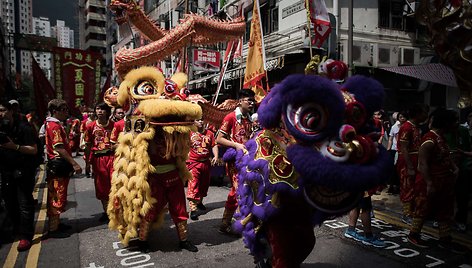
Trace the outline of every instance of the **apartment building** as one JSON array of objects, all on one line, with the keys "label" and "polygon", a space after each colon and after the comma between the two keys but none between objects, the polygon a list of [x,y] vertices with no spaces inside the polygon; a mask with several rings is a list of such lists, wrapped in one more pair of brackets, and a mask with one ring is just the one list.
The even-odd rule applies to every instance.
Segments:
[{"label": "apartment building", "polygon": [[32,33],[33,22],[32,19],[32,0],[1,0],[2,4],[1,11],[3,27],[5,34],[6,42],[10,51],[10,68],[12,69],[12,73],[17,73],[21,75],[31,75],[31,54],[27,51],[13,49],[14,33],[20,34],[18,33],[28,34]]},{"label": "apartment building", "polygon": [[79,49],[97,52],[105,56],[107,48],[107,33],[106,22],[107,20],[106,15],[107,9],[106,11],[107,2],[104,0],[79,0]]},{"label": "apartment building", "polygon": [[57,47],[71,48],[75,48],[74,41],[74,30],[73,30],[69,27],[65,25],[65,21],[59,20],[56,21],[56,26],[52,26],[51,29],[51,37],[55,37],[56,38],[58,43]]},{"label": "apartment building", "polygon": [[[41,68],[44,72],[49,81],[52,77],[52,61],[51,63],[52,54],[47,52],[33,52],[33,56]],[[49,19],[45,17],[33,17],[33,34],[46,37],[51,37],[51,27]]]}]

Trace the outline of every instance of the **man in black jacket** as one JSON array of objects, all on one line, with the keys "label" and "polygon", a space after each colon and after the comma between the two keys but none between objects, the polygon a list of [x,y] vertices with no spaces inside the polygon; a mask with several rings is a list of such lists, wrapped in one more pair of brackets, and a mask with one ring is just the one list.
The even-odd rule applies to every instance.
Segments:
[{"label": "man in black jacket", "polygon": [[13,114],[12,106],[9,102],[0,103],[0,170],[2,181],[2,193],[7,209],[10,218],[13,224],[14,231],[19,237],[18,251],[23,251],[28,250],[31,246],[34,233],[34,200],[32,194],[35,182],[36,169],[38,165],[37,156],[38,151],[35,133],[27,123],[17,119]]}]

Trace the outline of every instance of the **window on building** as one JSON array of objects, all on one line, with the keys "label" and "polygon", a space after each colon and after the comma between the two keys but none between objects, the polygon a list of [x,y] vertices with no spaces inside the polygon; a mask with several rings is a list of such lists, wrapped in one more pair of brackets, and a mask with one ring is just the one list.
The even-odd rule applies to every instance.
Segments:
[{"label": "window on building", "polygon": [[[260,5],[260,14],[263,34],[266,35],[278,31],[279,27],[279,23],[278,18],[279,18],[278,11],[278,6],[276,6],[276,0],[266,0],[268,1]],[[246,30],[244,38],[244,44],[248,41],[250,37],[250,33],[252,17],[252,8],[245,13],[246,23]]]},{"label": "window on building", "polygon": [[[407,12],[409,8],[405,0],[378,0],[379,23],[379,27],[382,28],[402,30],[404,31],[413,32],[415,31],[417,26],[414,16],[407,16],[408,12]],[[407,0],[411,2],[413,1]]]}]

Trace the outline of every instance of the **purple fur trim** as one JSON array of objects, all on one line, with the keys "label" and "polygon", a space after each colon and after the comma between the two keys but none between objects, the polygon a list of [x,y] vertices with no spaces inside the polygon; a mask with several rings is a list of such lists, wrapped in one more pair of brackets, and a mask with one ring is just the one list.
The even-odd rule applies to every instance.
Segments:
[{"label": "purple fur trim", "polygon": [[363,191],[384,183],[389,177],[385,174],[389,174],[392,170],[391,157],[383,147],[379,145],[379,152],[377,157],[373,162],[363,165],[348,163],[341,163],[335,162],[313,151],[313,149],[298,145],[294,145],[287,148],[287,153],[288,157],[301,177],[300,180],[302,185],[311,184],[315,184],[331,188],[336,190],[357,191]]},{"label": "purple fur trim", "polygon": [[367,112],[367,115],[370,116],[376,111],[380,110],[382,106],[385,96],[384,88],[382,84],[376,80],[371,78],[366,77],[361,75],[356,75],[349,78],[342,86],[342,87],[347,89],[350,93],[354,95],[357,101],[361,102],[364,106]]},{"label": "purple fur trim", "polygon": [[[278,126],[282,118],[288,130],[296,139],[308,142],[315,142],[336,134],[342,122],[345,106],[344,100],[337,84],[328,79],[318,76],[309,76],[296,74],[298,75],[290,75],[279,84],[277,84],[261,104],[258,110],[259,122],[266,128],[273,128]],[[312,136],[305,135],[291,125],[285,115],[288,104],[302,104],[304,103],[316,103],[326,108],[327,112],[324,116],[328,116],[327,124],[319,134]]]},{"label": "purple fur trim", "polygon": [[223,157],[223,161],[227,162],[234,161],[236,156],[236,150],[232,148],[228,148],[224,154]]}]

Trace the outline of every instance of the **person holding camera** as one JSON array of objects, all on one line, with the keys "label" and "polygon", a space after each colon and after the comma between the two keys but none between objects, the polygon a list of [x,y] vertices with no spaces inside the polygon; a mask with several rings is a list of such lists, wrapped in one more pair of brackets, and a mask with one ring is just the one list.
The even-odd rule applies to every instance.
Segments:
[{"label": "person holding camera", "polygon": [[17,247],[17,251],[27,251],[31,246],[34,233],[34,205],[33,192],[35,181],[36,169],[39,164],[36,158],[38,151],[34,130],[25,122],[14,116],[14,110],[11,103],[7,102],[0,103],[0,119],[1,123],[0,132],[0,170],[2,181],[2,193],[8,213],[13,225],[14,235],[18,235],[19,239],[19,243]]},{"label": "person holding camera", "polygon": [[60,214],[65,211],[67,200],[67,189],[70,178],[74,173],[78,174],[82,173],[82,169],[78,163],[72,158],[71,152],[65,130],[62,123],[67,119],[69,111],[67,104],[64,100],[58,99],[53,99],[48,104],[48,110],[52,116],[46,118],[45,128],[46,132],[45,139],[48,162],[46,167],[47,171],[47,183],[48,187],[47,208],[47,212],[49,223],[49,229],[48,236],[60,238],[67,236],[61,232],[71,227],[64,224],[60,224]]}]

